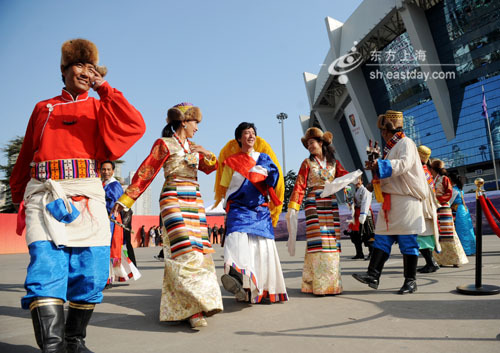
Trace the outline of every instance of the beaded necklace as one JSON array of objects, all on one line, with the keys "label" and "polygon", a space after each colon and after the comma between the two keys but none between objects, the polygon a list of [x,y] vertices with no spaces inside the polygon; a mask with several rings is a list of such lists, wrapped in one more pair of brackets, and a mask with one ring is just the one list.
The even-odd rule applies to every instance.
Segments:
[{"label": "beaded necklace", "polygon": [[328,180],[330,176],[330,172],[327,169],[327,163],[325,160],[325,166],[324,168],[320,160],[314,155],[314,157],[320,168],[319,173],[318,173],[321,179],[326,180]]},{"label": "beaded necklace", "polygon": [[[174,131],[174,136],[177,141],[180,145],[185,153],[185,155],[184,159],[188,165],[189,166],[195,168],[197,168],[199,163],[199,156],[197,153],[193,153],[188,150],[185,148],[185,144],[182,143],[178,135]],[[188,144],[188,149],[189,147],[189,142],[186,137],[186,140]]]}]

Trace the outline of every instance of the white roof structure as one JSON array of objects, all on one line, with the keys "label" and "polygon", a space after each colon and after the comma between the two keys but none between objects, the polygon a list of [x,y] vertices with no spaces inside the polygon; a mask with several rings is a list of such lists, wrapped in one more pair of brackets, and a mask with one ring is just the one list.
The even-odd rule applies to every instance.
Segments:
[{"label": "white roof structure", "polygon": [[211,206],[206,207],[205,211],[207,216],[221,215],[225,215],[226,213],[223,207],[223,202],[221,201],[215,209],[213,208],[214,204],[210,205]]}]

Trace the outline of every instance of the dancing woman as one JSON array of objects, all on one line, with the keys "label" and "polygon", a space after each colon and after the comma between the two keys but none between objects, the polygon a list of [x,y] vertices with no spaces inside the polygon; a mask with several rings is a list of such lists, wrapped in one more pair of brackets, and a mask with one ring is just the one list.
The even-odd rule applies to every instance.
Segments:
[{"label": "dancing woman", "polygon": [[208,238],[206,216],[197,181],[198,169],[207,174],[217,169],[217,160],[214,154],[188,140],[198,131],[198,125],[202,118],[200,109],[189,103],[181,103],[169,109],[167,116],[167,124],[163,131],[162,137],[155,142],[148,157],[143,162],[135,174],[130,185],[112,210],[118,212],[124,207],[130,208],[151,183],[163,167],[165,180],[160,197],[160,209],[163,226],[163,244],[165,251],[165,269],[161,300],[160,321],[176,321],[188,319],[193,328],[208,325],[205,318],[223,310],[221,294],[215,272],[215,266],[210,253],[214,252]]},{"label": "dancing woman", "polygon": [[450,181],[453,186],[452,197],[450,200],[452,210],[454,218],[455,229],[465,252],[468,256],[476,254],[476,240],[471,218],[469,211],[465,203],[463,193],[463,184],[460,178],[457,174],[450,174]]},{"label": "dancing woman", "polygon": [[[305,148],[310,152],[310,156],[302,162],[288,206],[287,220],[290,225],[289,230],[297,224],[297,214],[305,196],[305,209],[307,222],[306,231],[307,244],[303,270],[301,291],[305,293],[312,293],[316,295],[337,294],[342,293],[342,285],[340,269],[340,224],[338,206],[335,194],[327,197],[321,197],[326,182],[332,182],[335,178],[340,177],[348,173],[335,158],[333,148],[331,144],[333,135],[329,132],[324,133],[319,129],[314,127],[308,129],[301,141]],[[292,256],[295,252],[294,239],[289,239],[289,251]]]},{"label": "dancing woman", "polygon": [[223,167],[217,171],[215,187],[217,205],[224,196],[226,212],[226,235],[224,245],[224,274],[221,278],[222,284],[227,291],[234,294],[237,301],[254,303],[287,301],[288,297],[280,262],[274,239],[274,229],[281,211],[284,192],[284,180],[276,156],[266,141],[256,136],[256,126],[252,123],[243,122],[235,129],[235,139],[228,142],[219,154],[219,160]]},{"label": "dancing woman", "polygon": [[427,263],[422,267],[416,270],[420,273],[433,273],[440,269],[432,254],[435,249],[438,254],[441,250],[439,240],[439,235],[437,214],[437,210],[439,207],[439,203],[436,197],[434,185],[434,180],[430,171],[431,165],[429,160],[432,150],[426,146],[422,145],[417,149],[427,182],[429,190],[428,197],[425,198],[422,203],[425,222],[425,231],[417,235],[417,240],[419,247],[419,251]]},{"label": "dancing woman", "polygon": [[434,159],[431,164],[431,173],[435,181],[435,186],[436,196],[440,206],[437,210],[439,230],[439,242],[442,249],[441,253],[436,253],[434,257],[440,266],[451,266],[458,267],[469,262],[455,230],[452,213],[449,202],[452,196],[452,186],[446,170],[444,167],[444,162],[438,159]]}]

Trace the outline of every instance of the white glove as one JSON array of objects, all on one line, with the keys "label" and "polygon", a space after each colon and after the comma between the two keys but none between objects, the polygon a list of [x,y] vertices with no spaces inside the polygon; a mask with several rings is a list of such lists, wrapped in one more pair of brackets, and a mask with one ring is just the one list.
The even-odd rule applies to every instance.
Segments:
[{"label": "white glove", "polygon": [[366,220],[367,216],[366,214],[360,214],[359,218],[359,222],[360,224],[364,224]]},{"label": "white glove", "polygon": [[287,243],[288,251],[290,256],[294,256],[295,254],[295,246],[297,230],[298,218],[298,211],[294,209],[289,208],[286,217],[288,231],[289,235]]}]

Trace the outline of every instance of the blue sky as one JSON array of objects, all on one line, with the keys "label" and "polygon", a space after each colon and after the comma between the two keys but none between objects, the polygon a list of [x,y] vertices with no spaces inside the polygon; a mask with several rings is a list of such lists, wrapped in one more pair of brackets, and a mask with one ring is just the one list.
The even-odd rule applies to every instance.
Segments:
[{"label": "blue sky", "polygon": [[[168,108],[185,100],[201,107],[204,118],[193,141],[216,153],[234,136],[234,129],[242,120],[256,123],[258,134],[269,142],[282,162],[281,128],[275,115],[283,111],[289,115],[285,123],[286,167],[296,171],[307,154],[300,141],[302,133],[299,121],[299,114],[309,114],[309,107],[302,75],[304,71],[318,73],[329,47],[329,43],[324,20],[327,15],[344,22],[362,1],[319,0],[303,1],[248,1],[232,0],[210,1],[195,0],[173,1],[52,1],[16,1],[0,0],[0,75],[3,83],[0,87],[0,96],[2,108],[0,139],[3,148],[13,137],[24,135],[29,116],[37,102],[60,94],[62,84],[59,66],[61,44],[68,39],[80,37],[94,41],[100,50],[100,63],[108,67],[107,79],[112,86],[120,90],[143,115],[147,126],[146,134],[124,157],[123,172],[135,170],[147,155],[153,143],[161,134]],[[213,202],[214,173],[208,176],[200,174],[200,187],[206,206]],[[158,175],[152,186],[153,212],[158,212],[157,200],[164,176]],[[7,163],[2,154],[0,164]]]}]

